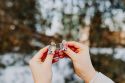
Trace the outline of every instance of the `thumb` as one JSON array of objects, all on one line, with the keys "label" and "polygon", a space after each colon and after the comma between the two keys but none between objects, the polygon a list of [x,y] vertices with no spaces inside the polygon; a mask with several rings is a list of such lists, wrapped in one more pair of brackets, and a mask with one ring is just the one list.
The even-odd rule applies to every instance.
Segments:
[{"label": "thumb", "polygon": [[66,53],[73,61],[75,59],[77,54],[74,52],[68,47],[66,48],[68,49],[63,52]]},{"label": "thumb", "polygon": [[52,64],[52,62],[54,54],[48,54],[44,62],[47,63]]}]

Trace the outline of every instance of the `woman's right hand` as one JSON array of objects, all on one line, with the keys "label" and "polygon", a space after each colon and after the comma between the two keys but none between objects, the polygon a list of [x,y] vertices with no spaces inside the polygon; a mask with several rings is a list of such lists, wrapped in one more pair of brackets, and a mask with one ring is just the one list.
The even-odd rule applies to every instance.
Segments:
[{"label": "woman's right hand", "polygon": [[74,41],[70,41],[70,42],[65,43],[70,46],[72,46],[76,48],[78,48],[78,53],[73,52],[68,46],[66,51],[63,51],[70,57],[73,62],[75,72],[78,76],[84,80],[85,80],[86,83],[89,83],[91,79],[95,76],[96,72],[92,64],[90,57],[89,51],[89,47],[85,45]]},{"label": "woman's right hand", "polygon": [[51,83],[52,81],[52,62],[54,54],[48,54],[44,61],[41,60],[42,56],[44,56],[45,53],[48,52],[48,47],[49,46],[45,47],[42,49],[37,53],[36,53],[34,57],[30,60],[29,65],[31,69],[33,75],[34,81],[34,83]]}]

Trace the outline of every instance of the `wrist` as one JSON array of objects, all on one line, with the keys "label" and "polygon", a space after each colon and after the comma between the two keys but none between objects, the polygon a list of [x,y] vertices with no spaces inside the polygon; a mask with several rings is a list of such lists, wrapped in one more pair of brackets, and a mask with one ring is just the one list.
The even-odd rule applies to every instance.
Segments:
[{"label": "wrist", "polygon": [[43,78],[34,80],[35,82],[33,83],[51,83],[51,80],[49,79],[41,79]]},{"label": "wrist", "polygon": [[83,80],[84,78],[85,83],[89,83],[93,78],[96,74],[96,71],[92,65],[92,68],[91,68],[87,70],[86,71],[83,75]]},{"label": "wrist", "polygon": [[42,80],[38,81],[33,82],[35,83],[51,83],[51,81],[45,81]]}]

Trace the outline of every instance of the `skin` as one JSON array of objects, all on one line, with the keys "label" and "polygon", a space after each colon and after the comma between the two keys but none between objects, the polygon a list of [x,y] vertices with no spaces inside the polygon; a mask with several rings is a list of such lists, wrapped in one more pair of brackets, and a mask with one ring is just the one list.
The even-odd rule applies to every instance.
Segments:
[{"label": "skin", "polygon": [[66,48],[68,49],[65,51],[64,51],[71,59],[73,63],[74,69],[76,74],[81,78],[87,83],[89,83],[95,75],[96,73],[96,72],[92,64],[90,57],[89,51],[89,47],[85,45],[74,41],[69,41],[71,42],[67,42],[68,45],[73,46],[76,48],[78,48],[78,53],[73,52],[70,48]]},{"label": "skin", "polygon": [[34,83],[51,83],[52,79],[52,64],[53,54],[49,55],[48,54],[44,62],[41,61],[41,58],[45,52],[47,52],[48,47],[46,47],[42,49],[29,61],[29,63],[33,76],[34,79]]},{"label": "skin", "polygon": [[[92,64],[90,57],[89,51],[89,47],[80,43],[74,41],[70,41],[65,44],[67,44],[75,47],[78,48],[78,53],[73,52],[70,48],[67,48],[67,50],[63,52],[65,53],[70,57],[73,63],[75,72],[78,76],[84,80],[85,80],[86,83],[89,83],[92,79],[95,76],[96,72]],[[48,47],[46,47],[42,49],[30,60],[29,64],[33,75],[34,81],[36,83],[51,83],[52,81],[52,64],[53,54],[49,55],[47,55],[47,57],[43,63],[41,60],[41,58],[43,54],[47,51]]]}]

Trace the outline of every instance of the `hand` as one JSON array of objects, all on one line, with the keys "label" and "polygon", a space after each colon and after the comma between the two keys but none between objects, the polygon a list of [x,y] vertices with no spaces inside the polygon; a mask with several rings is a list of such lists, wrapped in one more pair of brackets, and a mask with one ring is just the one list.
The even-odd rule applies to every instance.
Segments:
[{"label": "hand", "polygon": [[34,81],[36,83],[51,83],[52,79],[52,64],[53,54],[49,55],[47,55],[46,59],[43,61],[41,61],[41,57],[48,51],[48,47],[46,47],[42,49],[30,60],[29,64],[33,75]]},{"label": "hand", "polygon": [[91,62],[89,51],[89,47],[80,43],[72,41],[71,42],[67,42],[67,44],[68,46],[72,46],[78,49],[78,53],[76,53],[73,51],[68,47],[67,50],[65,51],[64,52],[72,59],[74,67],[75,73],[80,77],[85,80],[86,83],[89,83],[91,79],[95,76],[96,72]]}]

